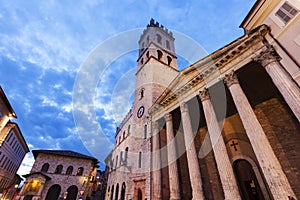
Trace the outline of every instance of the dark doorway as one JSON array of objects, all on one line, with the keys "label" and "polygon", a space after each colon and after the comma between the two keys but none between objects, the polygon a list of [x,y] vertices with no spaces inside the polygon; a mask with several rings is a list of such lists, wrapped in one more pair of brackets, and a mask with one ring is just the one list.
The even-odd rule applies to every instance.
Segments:
[{"label": "dark doorway", "polygon": [[126,187],[125,182],[123,182],[121,192],[121,196],[120,200],[125,200],[125,193]]},{"label": "dark doorway", "polygon": [[143,194],[142,195],[142,190],[140,189],[138,189],[138,200],[142,200]]},{"label": "dark doorway", "polygon": [[68,194],[67,192],[67,195],[66,200],[76,200],[78,192],[78,190],[77,186],[73,185],[71,186],[67,189]]},{"label": "dark doorway", "polygon": [[56,184],[54,185],[52,185],[49,189],[46,196],[45,200],[57,200],[59,197],[61,190],[61,189],[60,185]]},{"label": "dark doorway", "polygon": [[243,197],[243,200],[264,200],[262,193],[255,174],[250,163],[248,161],[244,160],[238,160],[234,162],[234,170],[237,178],[240,191]]}]

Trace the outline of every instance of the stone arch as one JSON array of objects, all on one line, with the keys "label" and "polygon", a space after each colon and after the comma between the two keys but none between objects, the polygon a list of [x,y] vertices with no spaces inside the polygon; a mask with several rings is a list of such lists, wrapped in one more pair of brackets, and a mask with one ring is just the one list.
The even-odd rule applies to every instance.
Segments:
[{"label": "stone arch", "polygon": [[257,178],[253,169],[251,165],[247,160],[243,159],[238,159],[234,161],[233,166],[236,177],[241,194],[244,200],[264,200],[264,197],[259,184],[257,180]]},{"label": "stone arch", "polygon": [[45,200],[57,200],[59,197],[61,190],[61,186],[57,184],[55,184],[51,186],[48,190]]},{"label": "stone arch", "polygon": [[76,200],[77,198],[78,191],[78,187],[75,185],[73,185],[71,186],[67,189],[68,194],[67,192],[67,195],[66,200]]},{"label": "stone arch", "polygon": [[270,200],[269,194],[262,176],[259,168],[255,161],[250,157],[245,155],[235,155],[232,159],[233,163],[234,163],[238,160],[245,160],[249,162],[252,167],[253,170],[255,174],[259,185],[264,197],[266,200]]}]

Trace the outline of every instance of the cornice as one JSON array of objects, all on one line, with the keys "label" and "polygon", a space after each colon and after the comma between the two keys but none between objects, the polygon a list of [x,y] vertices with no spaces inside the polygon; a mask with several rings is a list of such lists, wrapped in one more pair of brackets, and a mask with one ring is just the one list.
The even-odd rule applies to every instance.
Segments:
[{"label": "cornice", "polygon": [[[209,76],[217,70],[222,68],[226,65],[240,56],[252,46],[257,43],[263,41],[263,37],[268,31],[269,33],[269,28],[265,25],[261,25],[249,33],[239,38],[227,45],[198,61],[182,71],[176,78],[177,80],[173,81],[169,87],[157,100],[154,104],[149,110],[149,114],[152,115],[162,107],[166,107],[172,103],[173,101],[178,100],[180,95],[187,92],[201,83],[205,78]],[[175,87],[183,80],[187,78],[183,76],[187,76],[196,71],[194,70],[199,70],[199,72],[191,78],[189,78],[187,82],[178,88]]]}]

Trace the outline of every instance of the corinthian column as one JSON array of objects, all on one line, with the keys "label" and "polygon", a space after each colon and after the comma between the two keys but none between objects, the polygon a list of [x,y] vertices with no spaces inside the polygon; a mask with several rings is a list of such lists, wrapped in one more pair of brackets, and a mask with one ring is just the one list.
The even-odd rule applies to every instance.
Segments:
[{"label": "corinthian column", "polygon": [[227,85],[229,89],[241,119],[254,152],[256,156],[270,190],[275,200],[279,200],[288,199],[289,196],[295,198],[295,195],[292,190],[289,183],[287,178],[266,136],[248,100],[238,82],[236,74],[234,72],[225,76],[224,80]]},{"label": "corinthian column", "polygon": [[202,183],[199,165],[196,151],[194,142],[194,138],[192,130],[191,122],[187,103],[183,103],[180,107],[183,126],[185,143],[186,148],[186,152],[188,164],[190,180],[191,181],[192,193],[192,199],[195,200],[204,200],[204,197],[202,187]]},{"label": "corinthian column", "polygon": [[202,102],[206,121],[211,142],[213,149],[214,154],[221,181],[224,194],[226,200],[233,200],[233,199],[237,200],[241,199],[239,192],[238,187],[233,170],[226,148],[221,132],[222,132],[219,126],[210,98],[209,94],[206,88],[202,91],[200,91],[199,96]]},{"label": "corinthian column", "polygon": [[279,62],[280,58],[274,49],[274,48],[270,47],[265,51],[260,53],[260,55],[253,60],[255,60],[261,63],[261,64],[265,69],[271,78],[274,84],[278,89],[289,106],[296,117],[297,117],[298,121],[300,121],[300,89],[292,79],[290,75],[283,69]]},{"label": "corinthian column", "polygon": [[161,160],[160,153],[159,138],[159,134],[158,123],[157,122],[153,122],[153,132],[152,136],[153,140],[153,150],[152,154],[153,158],[153,169],[152,167],[153,173],[153,195],[155,200],[160,200],[162,199],[161,192],[161,165],[160,167]]},{"label": "corinthian column", "polygon": [[166,121],[166,129],[167,143],[168,157],[168,161],[169,167],[168,165],[169,175],[170,195],[170,200],[180,200],[180,188],[179,181],[177,164],[176,159],[177,161],[176,152],[176,148],[174,138],[174,134],[173,125],[172,116],[169,112],[165,117]]}]

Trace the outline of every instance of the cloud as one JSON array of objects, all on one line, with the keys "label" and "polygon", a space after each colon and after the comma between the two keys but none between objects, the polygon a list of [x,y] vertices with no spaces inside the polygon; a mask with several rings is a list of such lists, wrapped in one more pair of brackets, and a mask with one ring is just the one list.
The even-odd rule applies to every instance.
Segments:
[{"label": "cloud", "polygon": [[[88,153],[81,140],[78,131],[85,128],[81,126],[77,127],[73,117],[74,108],[76,108],[84,124],[96,139],[90,143],[96,151],[100,151],[98,143],[110,141],[104,148],[111,148],[113,143],[116,128],[130,108],[135,81],[134,72],[136,65],[137,52],[129,52],[120,57],[115,57],[124,47],[130,43],[137,49],[138,34],[133,37],[115,41],[112,45],[108,46],[91,59],[86,60],[97,46],[125,31],[138,28],[144,28],[152,17],[156,19],[167,28],[177,30],[199,42],[209,53],[242,35],[242,30],[238,29],[238,25],[255,1],[196,0],[188,1],[173,1],[169,0],[159,1],[140,1],[126,0],[121,3],[117,0],[69,1],[53,0],[46,2],[34,0],[21,2],[11,1],[3,1],[0,5],[0,82],[18,116],[17,122],[31,148],[68,149]],[[79,98],[83,102],[88,102],[85,106],[75,101],[73,106],[74,94],[84,94]],[[99,68],[92,68],[102,64],[108,67],[99,75]],[[87,64],[91,67],[86,71],[80,71],[80,66]],[[27,155],[23,163],[32,163],[32,156]],[[106,138],[97,139],[97,135],[102,130]],[[78,85],[74,85],[78,77],[84,80]],[[102,152],[96,155],[104,158],[104,153]],[[97,59],[100,53],[102,60]],[[183,66],[187,62],[181,62]],[[79,91],[74,91],[75,87]]]}]

